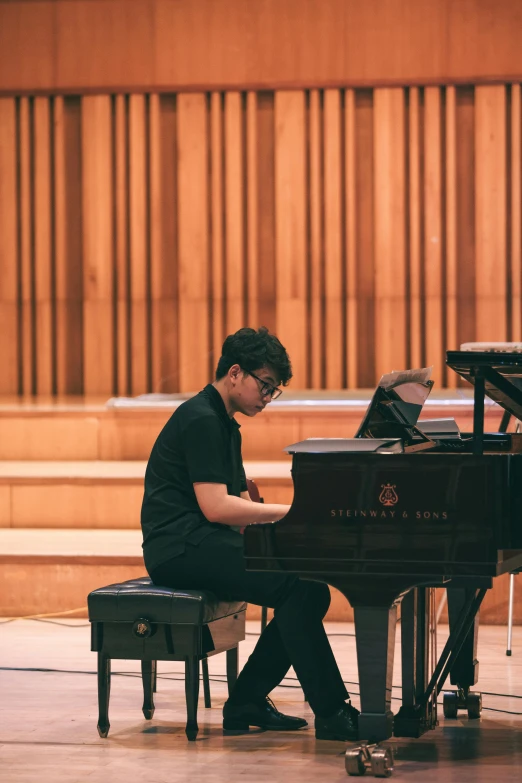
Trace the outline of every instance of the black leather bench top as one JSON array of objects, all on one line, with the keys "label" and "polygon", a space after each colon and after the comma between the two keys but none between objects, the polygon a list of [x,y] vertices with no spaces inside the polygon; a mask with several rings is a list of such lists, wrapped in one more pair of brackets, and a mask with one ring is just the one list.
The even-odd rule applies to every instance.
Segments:
[{"label": "black leather bench top", "polygon": [[220,600],[212,592],[175,589],[154,585],[148,576],[110,585],[95,590],[88,595],[89,621],[133,622],[140,617],[157,623],[203,625],[219,618],[240,612],[246,609],[246,602]]}]

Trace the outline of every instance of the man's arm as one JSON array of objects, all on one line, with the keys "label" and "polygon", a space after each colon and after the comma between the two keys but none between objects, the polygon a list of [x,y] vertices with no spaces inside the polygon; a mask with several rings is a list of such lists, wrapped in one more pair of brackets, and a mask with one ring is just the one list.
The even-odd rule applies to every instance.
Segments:
[{"label": "man's arm", "polygon": [[237,526],[276,521],[288,513],[290,506],[281,504],[270,504],[254,503],[245,497],[248,493],[241,493],[242,497],[228,495],[226,484],[204,483],[193,483],[194,489],[199,506],[206,519],[211,522]]}]

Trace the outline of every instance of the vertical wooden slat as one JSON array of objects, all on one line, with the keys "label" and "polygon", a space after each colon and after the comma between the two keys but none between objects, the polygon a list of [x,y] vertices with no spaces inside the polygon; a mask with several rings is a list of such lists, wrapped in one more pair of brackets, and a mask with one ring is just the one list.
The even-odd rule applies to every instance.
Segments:
[{"label": "vertical wooden slat", "polygon": [[20,197],[19,218],[20,256],[21,300],[21,362],[22,376],[21,391],[25,394],[36,394],[35,356],[34,289],[32,184],[32,153],[31,110],[29,98],[21,97],[19,107],[19,179]]},{"label": "vertical wooden slat", "polygon": [[[446,118],[445,122],[446,152],[446,349],[453,350],[458,349],[457,310],[458,279],[457,274],[457,210],[456,117],[456,92],[455,87],[449,85],[446,89]],[[455,388],[457,381],[457,375],[453,372],[446,372],[444,385],[450,388]]]},{"label": "vertical wooden slat", "polygon": [[34,264],[35,286],[35,315],[36,337],[35,343],[36,387],[38,394],[51,395],[55,390],[54,323],[54,300],[52,259],[51,202],[51,135],[49,98],[37,96],[34,100]]},{"label": "vertical wooden slat", "polygon": [[358,286],[357,263],[357,222],[356,147],[355,108],[355,92],[352,88],[345,91],[345,158],[346,238],[346,348],[347,384],[348,388],[357,388],[358,384]]},{"label": "vertical wooden slat", "polygon": [[78,97],[64,99],[58,95],[54,100],[54,202],[55,302],[56,314],[55,319],[56,387],[58,394],[79,394],[83,392],[82,360],[83,342],[83,327],[82,244],[81,173],[81,103]]},{"label": "vertical wooden slat", "polygon": [[54,131],[53,135],[54,145],[53,153],[54,167],[54,247],[55,255],[54,259],[56,280],[55,294],[56,320],[55,350],[56,354],[56,390],[58,394],[66,394],[68,389],[67,376],[67,325],[65,312],[67,297],[67,269],[68,265],[67,248],[67,210],[65,121],[64,100],[62,96],[56,96],[54,100]]},{"label": "vertical wooden slat", "polygon": [[128,134],[126,96],[117,94],[114,99],[114,133],[115,145],[114,150],[115,182],[114,205],[115,227],[115,279],[116,290],[115,294],[116,318],[116,374],[118,395],[127,395],[132,393],[130,352],[130,297],[129,292],[130,274],[129,270],[128,213],[127,209],[129,189],[127,159],[128,161]]},{"label": "vertical wooden slat", "polygon": [[147,175],[146,100],[145,95],[131,95],[129,101],[129,191],[130,281],[131,361],[131,385],[133,394],[148,392],[150,381],[148,320],[149,316],[149,280],[148,225],[147,204],[149,197]]},{"label": "vertical wooden slat", "polygon": [[151,271],[152,343],[153,370],[152,389],[156,392],[179,392],[178,264],[177,225],[177,214],[176,97],[172,95],[158,96],[151,96],[151,127],[150,138],[151,160]]},{"label": "vertical wooden slat", "polygon": [[245,292],[244,223],[244,195],[243,186],[244,168],[242,98],[239,92],[225,92],[224,145],[225,169],[224,173],[225,185],[225,279],[226,301],[226,333],[230,334],[245,325],[245,307],[244,296]]},{"label": "vertical wooden slat", "polygon": [[[157,274],[161,259],[161,136],[159,95],[154,94],[149,96],[149,103],[147,116],[148,130],[149,205],[150,216],[149,227],[150,289],[150,318],[151,328],[147,350],[150,360],[150,377],[151,391],[156,391],[158,380],[161,376],[161,344],[156,346],[154,338],[156,336],[153,322],[156,316]],[[153,288],[153,279],[155,283]]]},{"label": "vertical wooden slat", "polygon": [[112,176],[111,110],[110,96],[89,96],[82,99],[82,187],[84,282],[84,390],[86,394],[111,394],[114,387],[114,342],[112,308],[113,298],[113,234],[112,229],[113,199]]},{"label": "vertical wooden slat", "polygon": [[[458,298],[457,315],[458,338],[457,345],[476,339],[475,325],[476,321],[475,304],[475,281],[476,273],[475,250],[476,241],[475,236],[475,161],[476,157],[475,142],[475,89],[471,87],[457,87],[456,92],[456,197],[457,231],[456,239],[458,264],[457,265],[457,294]],[[461,383],[457,378],[457,384]]]},{"label": "vertical wooden slat", "polygon": [[0,355],[2,359],[2,371],[0,375],[0,394],[16,394],[18,390],[18,363],[19,359],[18,320],[17,229],[18,224],[17,195],[17,174],[16,167],[17,149],[16,126],[16,107],[14,98],[0,98],[0,281]]},{"label": "vertical wooden slat", "polygon": [[494,86],[476,86],[475,130],[476,148],[475,188],[476,192],[476,319],[476,341],[505,340],[507,335],[506,300],[506,126],[506,89],[504,85]]},{"label": "vertical wooden slat", "polygon": [[257,275],[259,296],[258,325],[263,325],[274,331],[276,327],[276,262],[275,239],[275,100],[273,92],[262,92],[258,94],[257,150],[258,171],[262,173],[258,179],[257,199],[258,203],[258,257],[260,261]]},{"label": "vertical wooden slat", "polygon": [[246,101],[246,170],[247,192],[247,285],[248,289],[247,298],[246,320],[247,324],[255,328],[259,325],[259,286],[258,281],[259,273],[258,236],[258,162],[257,158],[258,152],[258,139],[257,134],[258,109],[257,92],[248,91]]},{"label": "vertical wooden slat", "polygon": [[441,104],[440,87],[427,87],[424,92],[424,283],[425,355],[424,361],[427,366],[433,365],[432,379],[440,386],[444,367],[443,326],[443,289],[442,222],[442,173]]},{"label": "vertical wooden slat", "polygon": [[522,340],[522,256],[522,234],[521,230],[522,214],[522,137],[521,88],[520,84],[512,84],[511,89],[511,215],[511,261],[510,268],[511,290],[511,339],[517,341]]},{"label": "vertical wooden slat", "polygon": [[311,90],[309,109],[309,211],[310,233],[310,312],[309,316],[310,328],[310,372],[308,382],[315,389],[324,388],[325,380],[324,295],[323,215],[322,204],[323,197],[322,188],[322,117],[321,94],[318,90]]},{"label": "vertical wooden slat", "polygon": [[208,305],[209,285],[209,246],[207,201],[209,189],[207,151],[207,109],[205,96],[201,94],[179,94],[178,99],[178,169],[179,314],[180,391],[197,391],[209,381],[208,365],[209,345]]},{"label": "vertical wooden slat", "polygon": [[324,228],[325,266],[325,290],[326,384],[327,388],[338,389],[345,385],[344,344],[344,321],[343,314],[344,296],[342,212],[343,208],[341,178],[343,169],[341,123],[341,107],[339,90],[329,89],[324,92],[324,205],[325,209]]},{"label": "vertical wooden slat", "polygon": [[375,358],[375,292],[376,280],[374,227],[375,221],[374,214],[375,208],[374,185],[375,180],[374,137],[377,131],[374,127],[374,96],[372,90],[358,90],[355,94],[356,172],[357,209],[356,218],[357,242],[356,246],[358,289],[358,385],[362,387],[373,387],[376,381]]},{"label": "vertical wooden slat", "polygon": [[422,347],[423,339],[421,291],[421,177],[420,172],[421,154],[420,131],[420,112],[419,87],[412,87],[409,91],[409,223],[409,320],[410,327],[409,342],[410,365],[415,368],[423,366]]},{"label": "vertical wooden slat", "polygon": [[375,164],[374,179],[375,217],[375,336],[374,334],[377,377],[394,369],[403,369],[406,365],[406,305],[405,300],[406,284],[405,221],[405,173],[404,94],[401,88],[379,88],[374,91]]},{"label": "vertical wooden slat", "polygon": [[148,126],[149,145],[150,197],[150,307],[151,327],[149,351],[151,366],[151,391],[160,392],[162,373],[162,350],[165,337],[161,332],[160,315],[162,292],[161,256],[162,252],[162,220],[161,205],[162,199],[161,176],[162,159],[161,152],[161,125],[160,100],[158,94],[152,94],[149,99]]},{"label": "vertical wooden slat", "polygon": [[302,91],[277,92],[275,101],[276,135],[275,164],[276,224],[277,335],[290,354],[294,372],[292,386],[297,389],[306,387],[307,335],[306,313],[307,291],[306,264],[306,166],[305,133],[305,97]]},{"label": "vertical wooden slat", "polygon": [[211,363],[214,370],[220,357],[222,345],[226,335],[225,302],[225,287],[224,226],[225,211],[224,202],[223,139],[223,95],[219,92],[212,92],[210,100],[210,133],[211,195],[211,271],[212,285],[211,292],[212,320],[210,324],[210,347],[212,359]]}]

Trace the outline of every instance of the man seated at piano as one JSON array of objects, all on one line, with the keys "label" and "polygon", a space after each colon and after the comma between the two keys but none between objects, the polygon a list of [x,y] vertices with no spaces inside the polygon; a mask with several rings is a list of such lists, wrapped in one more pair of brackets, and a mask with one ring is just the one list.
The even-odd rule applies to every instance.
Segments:
[{"label": "man seated at piano", "polygon": [[308,725],[303,718],[284,715],[278,711],[268,696],[293,667],[315,716],[315,730],[317,739],[356,740],[358,712],[351,704],[322,622],[331,601],[328,585],[304,580],[291,575],[249,572],[245,568],[241,529],[248,525],[277,521],[289,512],[289,505],[251,503],[242,461],[240,427],[233,415],[239,412],[250,417],[258,415],[273,400],[279,396],[292,377],[290,358],[280,341],[266,329],[243,328],[225,339],[214,382],[178,407],[160,433],[152,449],[146,471],[141,518],[145,566],[155,584],[184,589],[207,589],[222,597],[274,608],[274,619],[266,626],[223,708],[223,729],[225,733],[246,733],[251,726],[269,730],[297,730]]}]

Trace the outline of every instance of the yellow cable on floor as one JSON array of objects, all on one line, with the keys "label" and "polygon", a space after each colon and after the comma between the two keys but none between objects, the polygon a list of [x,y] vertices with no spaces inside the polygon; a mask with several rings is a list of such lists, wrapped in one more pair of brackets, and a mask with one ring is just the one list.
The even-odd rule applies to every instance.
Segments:
[{"label": "yellow cable on floor", "polygon": [[87,606],[83,606],[75,609],[72,609],[59,612],[54,612],[42,614],[37,614],[31,615],[6,618],[10,621],[15,620],[34,619],[38,619],[48,617],[57,617],[72,614],[78,612],[87,610]]}]

